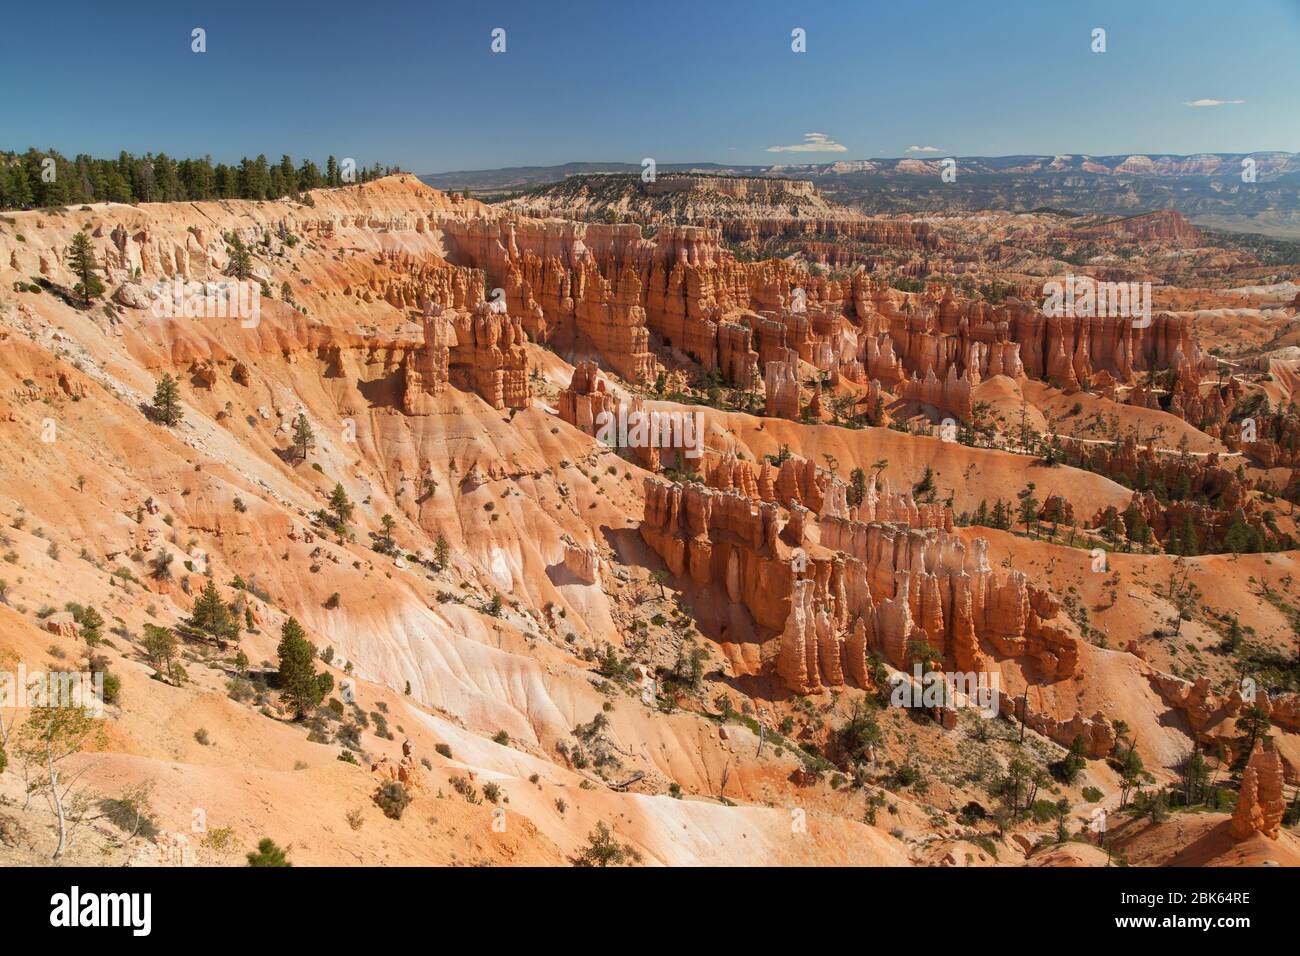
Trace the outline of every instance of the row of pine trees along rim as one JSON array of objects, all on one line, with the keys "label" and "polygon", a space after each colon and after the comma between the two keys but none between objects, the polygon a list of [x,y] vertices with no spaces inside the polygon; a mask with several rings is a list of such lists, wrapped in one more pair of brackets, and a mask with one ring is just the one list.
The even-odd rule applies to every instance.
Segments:
[{"label": "row of pine trees along rim", "polygon": [[106,201],[124,203],[189,201],[229,199],[270,200],[298,196],[308,190],[365,183],[401,170],[377,163],[356,169],[354,183],[345,182],[343,167],[333,155],[327,158],[324,169],[308,159],[297,165],[288,154],[272,165],[264,154],[252,159],[245,157],[233,165],[214,163],[210,157],[176,160],[162,153],[135,156],[124,151],[115,159],[98,159],[82,153],[70,160],[57,151],[29,148],[25,153],[0,152],[0,209],[15,210],[58,207]]}]

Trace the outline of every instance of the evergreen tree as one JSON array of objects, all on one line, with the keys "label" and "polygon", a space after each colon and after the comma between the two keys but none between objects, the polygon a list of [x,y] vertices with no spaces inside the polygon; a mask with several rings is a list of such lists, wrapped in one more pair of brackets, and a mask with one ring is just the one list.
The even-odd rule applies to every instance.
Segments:
[{"label": "evergreen tree", "polygon": [[232,232],[225,236],[229,258],[227,272],[239,280],[247,280],[251,274],[251,255],[240,237]]},{"label": "evergreen tree", "polygon": [[1074,737],[1068,752],[1061,766],[1061,773],[1063,780],[1067,783],[1073,783],[1081,771],[1086,768],[1088,755],[1086,741],[1080,733]]},{"label": "evergreen tree", "polygon": [[329,500],[329,506],[336,519],[336,525],[341,532],[353,513],[353,506],[341,483],[337,483],[331,494]]},{"label": "evergreen tree", "polygon": [[1248,742],[1241,757],[1242,762],[1248,760],[1258,740],[1267,733],[1271,726],[1271,719],[1259,704],[1253,704],[1242,712],[1236,721],[1236,728],[1248,737]]},{"label": "evergreen tree", "polygon": [[279,682],[282,699],[294,710],[296,720],[300,720],[318,706],[333,687],[333,678],[328,672],[317,674],[314,664],[316,652],[312,644],[306,640],[304,630],[294,617],[289,617],[282,626],[281,639],[277,650],[279,662]]},{"label": "evergreen tree", "polygon": [[1194,556],[1200,553],[1199,543],[1195,528],[1194,522],[1190,513],[1185,517],[1181,539],[1183,548],[1183,553],[1188,556]]},{"label": "evergreen tree", "polygon": [[1224,641],[1224,646],[1227,651],[1236,653],[1241,648],[1243,641],[1243,630],[1241,626],[1237,615],[1234,614],[1230,622],[1228,632]]},{"label": "evergreen tree", "polygon": [[170,629],[157,626],[146,622],[143,627],[142,647],[147,658],[160,675],[174,682],[183,671],[179,670],[179,664],[176,660],[178,644],[176,637]]},{"label": "evergreen tree", "polygon": [[238,640],[240,627],[229,606],[222,600],[214,582],[209,580],[194,606],[191,616],[181,622],[184,628],[197,636],[217,641]]},{"label": "evergreen tree", "polygon": [[839,748],[850,762],[856,765],[868,762],[876,747],[883,745],[884,738],[875,715],[867,704],[860,700],[854,703],[851,717],[837,732],[836,739]]},{"label": "evergreen tree", "polygon": [[1124,518],[1128,540],[1144,545],[1149,542],[1151,535],[1151,529],[1140,509],[1131,506],[1125,513]]},{"label": "evergreen tree", "polygon": [[860,506],[865,497],[866,489],[865,471],[859,467],[852,470],[850,477],[850,486],[847,493],[847,503],[851,506]]},{"label": "evergreen tree", "polygon": [[269,838],[263,838],[259,843],[257,851],[246,854],[249,867],[290,867],[293,865],[287,861],[284,851],[280,848]]},{"label": "evergreen tree", "polygon": [[92,299],[101,296],[104,291],[104,285],[96,273],[98,269],[95,260],[94,251],[88,236],[83,232],[78,232],[74,236],[67,251],[69,268],[79,279],[73,289],[82,298],[84,306],[88,307]]},{"label": "evergreen tree", "polygon": [[165,373],[162,379],[158,382],[153,398],[153,411],[158,420],[170,427],[174,426],[182,420],[183,414],[179,400],[179,391],[177,382],[169,373]]},{"label": "evergreen tree", "polygon": [[14,164],[7,172],[7,176],[0,178],[0,183],[7,179],[3,197],[0,200],[5,208],[18,209],[28,208],[34,204],[34,195],[29,184],[27,173],[22,164]]},{"label": "evergreen tree", "polygon": [[293,447],[299,458],[305,461],[309,451],[314,446],[315,436],[305,413],[300,412],[294,422]]},{"label": "evergreen tree", "polygon": [[1225,546],[1234,554],[1239,554],[1249,550],[1252,544],[1250,530],[1242,521],[1234,519],[1225,536],[1224,541]]},{"label": "evergreen tree", "polygon": [[1127,804],[1130,795],[1135,788],[1140,789],[1143,784],[1149,781],[1151,775],[1146,772],[1143,761],[1133,745],[1118,759],[1116,768],[1119,772],[1121,784],[1121,794],[1120,809],[1124,808]]},{"label": "evergreen tree", "polygon": [[1209,771],[1207,763],[1197,744],[1192,753],[1184,763],[1182,771],[1185,805],[1192,806],[1204,802],[1208,795]]}]

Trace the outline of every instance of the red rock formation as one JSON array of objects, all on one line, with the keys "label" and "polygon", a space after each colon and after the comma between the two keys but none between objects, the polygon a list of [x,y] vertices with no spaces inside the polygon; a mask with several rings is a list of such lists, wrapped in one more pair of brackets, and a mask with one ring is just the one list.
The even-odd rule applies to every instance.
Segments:
[{"label": "red rock formation", "polygon": [[470,375],[474,390],[493,408],[527,408],[531,403],[531,388],[527,373],[527,360],[523,345],[525,338],[520,319],[498,312],[489,303],[480,303],[472,313],[452,312],[449,317],[457,338],[450,355],[452,366],[463,366]]},{"label": "red rock formation", "polygon": [[564,562],[569,571],[582,582],[588,584],[594,584],[599,578],[600,560],[598,550],[592,547],[585,548],[570,544],[566,544],[564,555]]},{"label": "red rock formation", "polygon": [[417,414],[421,407],[420,395],[440,396],[449,384],[450,358],[450,348],[458,343],[452,320],[439,309],[436,313],[431,312],[423,316],[424,341],[419,349],[405,356],[402,367],[403,389],[402,408],[408,414]]},{"label": "red rock formation", "polygon": [[615,414],[616,400],[613,394],[607,390],[606,382],[600,377],[597,365],[589,361],[576,364],[569,387],[559,394],[558,412],[561,419],[589,434],[595,435],[597,419],[601,414]]},{"label": "red rock formation", "polygon": [[641,383],[653,378],[657,364],[649,349],[649,339],[640,278],[633,266],[627,265],[617,274],[617,283],[602,276],[595,263],[585,260],[580,275],[580,286],[588,291],[576,302],[575,317],[578,333],[598,351],[618,374],[629,381]]},{"label": "red rock formation", "polygon": [[902,398],[931,406],[941,412],[949,413],[961,421],[970,421],[973,415],[972,382],[964,375],[958,378],[956,365],[950,365],[946,376],[942,381],[936,377],[933,369],[928,370],[924,380],[914,377],[901,383],[899,394]]},{"label": "red rock formation", "polygon": [[754,386],[758,368],[759,354],[752,349],[753,331],[748,325],[735,322],[722,322],[718,328],[718,367],[726,380],[741,388],[748,389]]},{"label": "red rock formation", "polygon": [[798,373],[798,355],[792,350],[788,350],[785,360],[768,362],[765,371],[765,412],[767,416],[798,420],[800,411],[800,391]]},{"label": "red rock formation", "polygon": [[1244,840],[1258,833],[1272,840],[1278,839],[1285,806],[1283,766],[1272,739],[1266,737],[1257,743],[1243,775],[1238,800],[1230,825],[1230,832],[1235,839]]},{"label": "red rock formation", "polygon": [[[940,505],[918,507],[907,494],[878,493],[873,482],[854,513],[867,521],[849,517],[844,486],[805,461],[787,458],[773,481],[767,462],[757,476],[749,464],[726,455],[705,471],[708,484],[672,485],[648,478],[642,536],[675,573],[701,586],[717,585],[752,617],[759,641],[777,638],[776,671],[791,689],[803,694],[852,679],[865,686],[869,669],[867,655],[876,650],[897,667],[910,667],[908,642],[922,640],[965,672],[987,669],[986,644],[1004,656],[1034,658],[1040,681],[1058,680],[1076,673],[1078,644],[1061,629],[1047,623],[1059,609],[1050,595],[1029,586],[1023,574],[997,575],[987,564],[987,541],[966,542],[951,533],[952,514]],[[779,506],[790,508],[789,520],[781,526]]]}]

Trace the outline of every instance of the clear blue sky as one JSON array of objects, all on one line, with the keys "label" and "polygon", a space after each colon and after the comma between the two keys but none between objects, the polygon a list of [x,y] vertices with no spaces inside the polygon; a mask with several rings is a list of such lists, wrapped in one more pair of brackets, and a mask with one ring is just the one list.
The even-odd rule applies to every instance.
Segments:
[{"label": "clear blue sky", "polygon": [[[1300,150],[1300,2],[1296,0],[939,0],[779,3],[654,0],[483,2],[220,2],[8,2],[0,39],[0,148],[54,147],[68,154],[161,151],[228,161],[244,155],[351,156],[361,163],[396,163],[416,173],[584,160],[742,163],[805,162],[906,155],[909,147],[934,147],[943,155]],[[769,152],[769,147],[804,143],[811,132],[846,148],[835,152]],[[192,54],[190,33],[196,25],[207,30],[207,53]],[[1090,52],[1092,28],[1106,29],[1107,53]],[[791,29],[807,30],[807,53],[791,52]],[[491,30],[506,29],[506,53],[491,53]],[[1198,100],[1225,101],[1217,106],[1185,106]]]}]

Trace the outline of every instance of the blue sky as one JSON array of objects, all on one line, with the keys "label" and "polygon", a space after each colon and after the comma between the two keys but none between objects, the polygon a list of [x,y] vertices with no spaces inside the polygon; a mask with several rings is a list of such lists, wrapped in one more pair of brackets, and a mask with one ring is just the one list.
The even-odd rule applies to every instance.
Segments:
[{"label": "blue sky", "polygon": [[[0,148],[53,147],[70,154],[160,151],[229,161],[242,155],[345,156],[427,172],[586,160],[732,163],[815,162],[908,154],[909,147],[933,147],[942,155],[1300,150],[1300,0],[950,0],[776,3],[655,0],[486,2],[280,3],[64,0],[61,4],[10,3],[0,35]],[[770,152],[770,147],[803,144],[820,133],[818,152]],[[207,30],[207,53],[191,53],[192,28]],[[1105,28],[1107,52],[1091,53],[1091,30]],[[791,30],[806,30],[807,53],[791,52]],[[491,30],[506,30],[506,53],[491,52]]]}]

